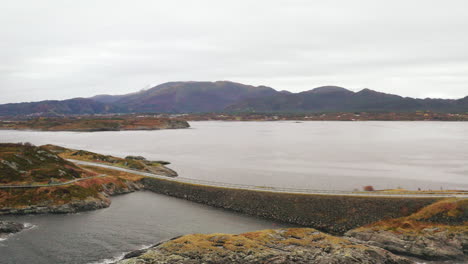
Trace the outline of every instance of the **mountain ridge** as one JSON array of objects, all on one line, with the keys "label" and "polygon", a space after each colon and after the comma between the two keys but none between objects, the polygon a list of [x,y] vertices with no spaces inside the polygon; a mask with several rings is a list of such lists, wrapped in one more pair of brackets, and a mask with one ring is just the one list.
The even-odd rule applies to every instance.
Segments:
[{"label": "mountain ridge", "polygon": [[14,103],[0,105],[0,116],[30,115],[45,116],[55,115],[133,113],[191,113],[224,112],[352,112],[356,111],[379,112],[406,112],[423,111],[446,112],[468,112],[468,96],[460,99],[450,99],[414,98],[380,92],[366,88],[356,92],[339,86],[329,85],[317,87],[306,91],[294,93],[283,90],[279,91],[265,85],[255,86],[229,81],[217,81],[213,82],[203,81],[177,81],[163,83],[148,89],[126,94],[118,95],[101,94],[86,98],[75,98],[64,100],[48,100],[36,102]]}]

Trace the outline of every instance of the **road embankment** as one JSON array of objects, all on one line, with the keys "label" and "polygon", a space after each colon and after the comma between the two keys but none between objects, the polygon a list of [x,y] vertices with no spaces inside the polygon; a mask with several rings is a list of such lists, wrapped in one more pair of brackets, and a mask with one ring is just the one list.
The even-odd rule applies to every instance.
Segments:
[{"label": "road embankment", "polygon": [[283,222],[311,227],[334,234],[342,234],[351,229],[385,219],[402,217],[412,214],[420,209],[441,199],[437,197],[391,197],[330,195],[285,193],[217,187],[151,178],[143,178],[142,182],[146,189],[158,193],[185,199],[191,201],[255,216],[282,221]]}]

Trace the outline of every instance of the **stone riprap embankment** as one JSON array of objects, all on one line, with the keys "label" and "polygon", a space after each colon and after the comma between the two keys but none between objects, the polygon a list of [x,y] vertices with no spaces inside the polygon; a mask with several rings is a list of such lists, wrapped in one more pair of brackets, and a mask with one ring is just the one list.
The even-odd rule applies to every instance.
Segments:
[{"label": "stone riprap embankment", "polygon": [[227,209],[246,214],[311,227],[334,234],[342,234],[351,229],[385,219],[406,216],[422,208],[439,200],[439,198],[422,197],[376,197],[354,196],[277,193],[264,191],[233,189],[193,184],[150,178],[143,178],[142,182],[146,189],[154,192],[184,199],[216,207]]}]

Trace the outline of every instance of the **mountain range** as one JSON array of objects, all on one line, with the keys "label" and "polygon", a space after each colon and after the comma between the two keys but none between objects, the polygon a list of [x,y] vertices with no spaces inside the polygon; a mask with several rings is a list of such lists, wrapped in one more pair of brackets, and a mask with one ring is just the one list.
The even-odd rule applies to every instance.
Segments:
[{"label": "mountain range", "polygon": [[337,86],[325,86],[302,92],[296,93],[280,91],[264,86],[253,86],[227,81],[218,81],[216,82],[170,82],[158,85],[150,89],[123,95],[98,95],[88,98],[77,98],[65,100],[50,100],[37,102],[15,103],[0,105],[0,116],[29,115],[95,114],[126,113],[194,113],[217,112],[335,112],[407,112],[422,111],[445,112],[468,112],[468,96],[459,100],[449,99],[419,99],[383,93],[367,89],[356,92]]}]

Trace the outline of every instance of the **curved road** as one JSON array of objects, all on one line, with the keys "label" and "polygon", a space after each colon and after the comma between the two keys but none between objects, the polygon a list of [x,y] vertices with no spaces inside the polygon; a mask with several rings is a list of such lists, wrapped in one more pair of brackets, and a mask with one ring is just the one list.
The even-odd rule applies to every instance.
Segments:
[{"label": "curved road", "polygon": [[211,181],[199,180],[181,177],[173,178],[140,171],[92,162],[69,159],[67,160],[77,164],[100,167],[122,171],[140,175],[142,176],[170,181],[203,185],[207,186],[229,188],[259,191],[285,193],[312,194],[327,195],[363,196],[372,196],[381,197],[385,196],[392,197],[432,197],[430,198],[438,197],[443,198],[447,197],[468,198],[468,193],[436,193],[414,194],[395,194],[387,193],[369,192],[363,193],[348,191],[321,190],[305,189],[291,188],[275,187],[259,186],[227,183]]}]

